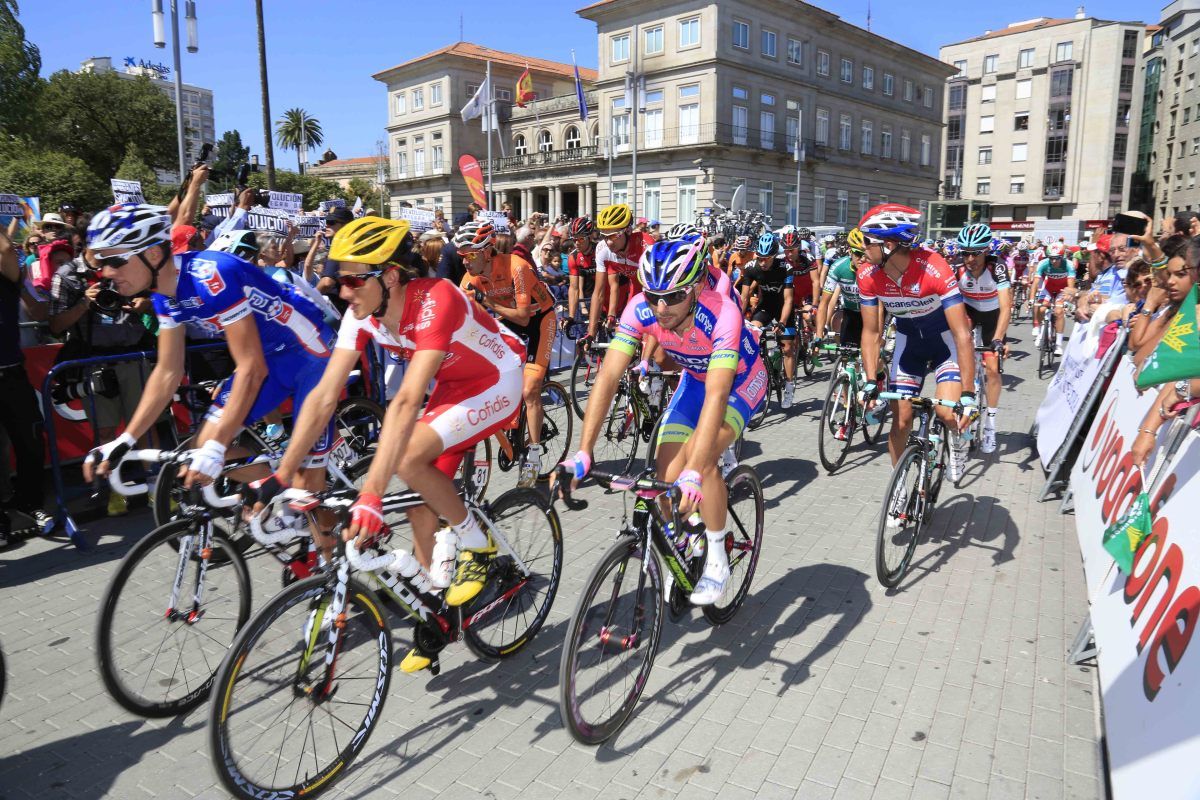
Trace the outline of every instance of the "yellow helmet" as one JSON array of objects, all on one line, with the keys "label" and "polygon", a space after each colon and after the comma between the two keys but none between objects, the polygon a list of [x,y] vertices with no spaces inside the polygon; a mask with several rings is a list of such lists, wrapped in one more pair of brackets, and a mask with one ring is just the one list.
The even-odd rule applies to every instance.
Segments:
[{"label": "yellow helmet", "polygon": [[855,227],[847,233],[847,244],[850,249],[858,251],[865,251],[865,243],[863,235],[859,228]]},{"label": "yellow helmet", "polygon": [[410,230],[409,222],[402,220],[389,220],[374,216],[367,216],[348,223],[337,232],[331,243],[328,257],[332,260],[377,265],[389,262]]},{"label": "yellow helmet", "polygon": [[633,222],[633,216],[632,209],[626,204],[615,204],[607,207],[601,211],[597,217],[595,226],[602,234],[617,233],[630,227]]}]

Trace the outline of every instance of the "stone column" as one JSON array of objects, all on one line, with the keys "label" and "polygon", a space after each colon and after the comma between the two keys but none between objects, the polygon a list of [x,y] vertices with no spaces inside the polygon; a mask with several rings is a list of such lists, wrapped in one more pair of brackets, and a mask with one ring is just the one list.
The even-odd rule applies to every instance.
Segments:
[{"label": "stone column", "polygon": [[562,213],[563,199],[561,186],[556,185],[552,187],[550,195],[550,210],[549,214],[551,222],[555,219]]},{"label": "stone column", "polygon": [[577,184],[577,195],[578,199],[577,203],[578,213],[579,216],[586,216],[590,215],[586,201],[586,184]]}]

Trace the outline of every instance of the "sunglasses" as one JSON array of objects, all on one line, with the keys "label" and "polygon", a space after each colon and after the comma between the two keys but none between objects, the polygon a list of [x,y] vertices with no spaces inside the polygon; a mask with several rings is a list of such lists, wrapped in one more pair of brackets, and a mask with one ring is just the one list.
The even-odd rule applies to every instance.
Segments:
[{"label": "sunglasses", "polygon": [[339,286],[354,290],[362,288],[366,284],[369,279],[380,277],[388,271],[386,269],[354,274],[339,274],[336,279]]},{"label": "sunglasses", "polygon": [[656,306],[660,302],[664,302],[669,306],[674,306],[686,301],[690,288],[684,288],[665,293],[658,293],[647,291],[643,292],[645,297],[652,307]]},{"label": "sunglasses", "polygon": [[854,248],[850,248],[849,252],[854,256],[861,258],[865,256],[865,250],[856,249]]},{"label": "sunglasses", "polygon": [[96,264],[102,268],[106,267],[114,269],[119,269],[126,265],[133,254],[124,254],[105,257],[99,257],[95,258]]}]

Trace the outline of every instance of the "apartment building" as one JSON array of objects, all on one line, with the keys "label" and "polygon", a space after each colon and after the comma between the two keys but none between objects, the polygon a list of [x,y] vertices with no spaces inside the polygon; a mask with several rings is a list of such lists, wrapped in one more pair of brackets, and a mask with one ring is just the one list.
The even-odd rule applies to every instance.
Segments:
[{"label": "apartment building", "polygon": [[1135,165],[1137,125],[1142,111],[1142,90],[1135,83],[1144,46],[1145,24],[1087,18],[1082,7],[1073,19],[1030,19],[941,49],[940,57],[955,69],[946,86],[946,143],[942,158],[943,196],[949,199],[972,199],[991,202],[994,228],[1016,227],[1040,220],[1080,220],[1098,225],[1128,205],[1131,180]]},{"label": "apartment building", "polygon": [[1161,217],[1187,210],[1200,210],[1200,188],[1197,184],[1197,175],[1200,170],[1200,90],[1197,86],[1197,77],[1200,72],[1200,0],[1177,0],[1163,8],[1158,28],[1151,36],[1151,45],[1146,52],[1144,73],[1147,102],[1155,105],[1153,118],[1145,120],[1151,141],[1139,143],[1139,155],[1145,155],[1144,163],[1139,162],[1139,172],[1143,169],[1150,201],[1143,210]]}]

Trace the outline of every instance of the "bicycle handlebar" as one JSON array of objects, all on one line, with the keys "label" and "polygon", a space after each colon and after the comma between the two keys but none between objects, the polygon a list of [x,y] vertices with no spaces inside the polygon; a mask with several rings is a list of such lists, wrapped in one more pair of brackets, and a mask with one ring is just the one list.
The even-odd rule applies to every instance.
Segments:
[{"label": "bicycle handlebar", "polygon": [[373,572],[381,570],[398,571],[401,559],[408,554],[403,550],[387,551],[375,556],[365,556],[357,549],[356,542],[352,539],[346,543],[345,551],[347,559],[352,568],[358,571],[368,571]]},{"label": "bicycle handlebar", "polygon": [[957,410],[968,407],[957,401],[952,401],[939,398],[928,398],[917,395],[897,392],[879,392],[878,398],[884,400],[893,400],[908,401],[918,406],[941,406]]},{"label": "bicycle handlebar", "polygon": [[[120,478],[121,468],[130,461],[141,461],[145,463],[160,463],[168,465],[181,465],[190,461],[191,451],[183,451],[152,449],[130,451],[110,472],[109,481],[112,490],[123,497],[136,496],[148,493],[148,485],[144,483],[136,484],[127,483]],[[215,508],[231,508],[242,502],[238,492],[224,497],[217,494],[214,485],[210,483],[202,486],[202,494],[205,504]]]}]

